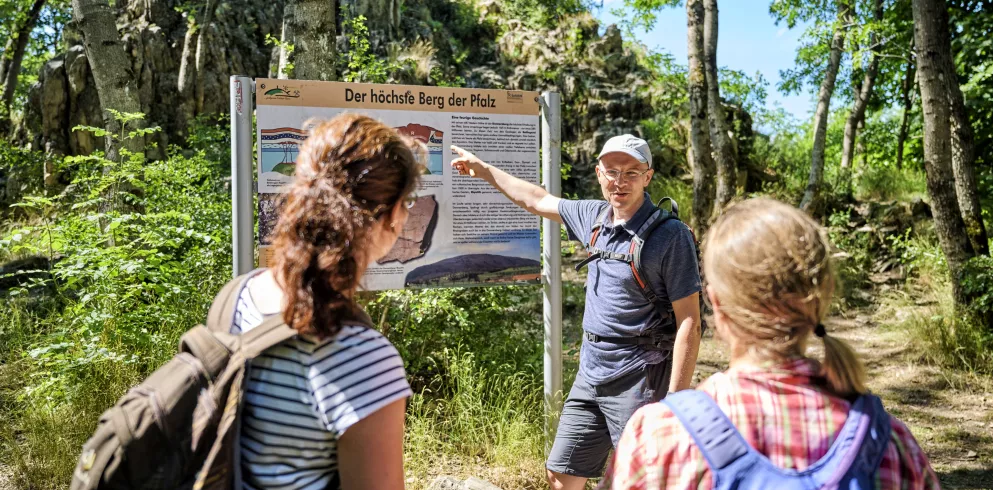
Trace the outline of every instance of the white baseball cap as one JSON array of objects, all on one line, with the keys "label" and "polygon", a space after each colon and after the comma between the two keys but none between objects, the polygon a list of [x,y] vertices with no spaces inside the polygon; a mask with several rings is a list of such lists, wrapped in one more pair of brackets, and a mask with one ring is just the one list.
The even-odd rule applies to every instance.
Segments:
[{"label": "white baseball cap", "polygon": [[597,158],[602,158],[605,154],[619,152],[627,154],[641,162],[652,166],[652,157],[649,145],[645,140],[629,134],[623,134],[611,138],[607,140]]}]

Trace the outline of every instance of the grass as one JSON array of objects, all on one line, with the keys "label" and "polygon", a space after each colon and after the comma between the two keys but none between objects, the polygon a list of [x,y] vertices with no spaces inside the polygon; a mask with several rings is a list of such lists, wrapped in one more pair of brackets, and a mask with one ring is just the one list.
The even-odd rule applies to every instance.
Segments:
[{"label": "grass", "polygon": [[892,239],[892,248],[899,256],[910,274],[903,287],[884,296],[881,301],[880,313],[885,322],[905,332],[927,361],[936,365],[978,374],[993,374],[993,335],[986,326],[975,320],[967,313],[957,312],[952,299],[952,290],[947,265],[936,237],[931,230],[914,233]]},{"label": "grass", "polygon": [[448,374],[447,387],[432,393],[428,389],[412,398],[408,411],[405,446],[408,489],[424,488],[438,475],[452,475],[464,479],[470,476],[482,477],[502,488],[539,488],[543,478],[543,427],[541,379],[534,373],[520,373],[508,376],[491,374],[481,370],[472,353],[451,351],[445,361]]},{"label": "grass", "polygon": [[[129,388],[148,375],[148,371],[175,352],[176,339],[183,329],[167,330],[157,343],[160,353],[145,352],[140,355],[154,357],[148,365],[111,358],[92,363],[71,364],[87,356],[84,339],[67,337],[71,347],[53,357],[32,357],[37,345],[51,345],[53,335],[66,335],[54,332],[51,324],[58,319],[61,309],[33,312],[25,300],[0,303],[0,421],[0,466],[13,473],[11,482],[18,488],[47,489],[67,488],[81,446],[91,434],[101,413]],[[444,349],[438,373],[408,402],[405,459],[408,489],[424,489],[438,476],[481,477],[503,488],[540,488],[544,483],[543,467],[544,455],[542,381],[540,370],[523,370],[515,365],[486,363],[465,348]],[[105,336],[96,340],[94,345],[112,352],[125,350]],[[511,329],[514,325],[494,325],[498,329]]]},{"label": "grass", "polygon": [[855,186],[854,192],[857,198],[862,201],[871,200],[889,200],[910,201],[915,198],[927,199],[926,176],[923,171],[910,169],[899,170],[891,166],[873,166],[863,167],[856,167],[856,174],[854,178]]}]

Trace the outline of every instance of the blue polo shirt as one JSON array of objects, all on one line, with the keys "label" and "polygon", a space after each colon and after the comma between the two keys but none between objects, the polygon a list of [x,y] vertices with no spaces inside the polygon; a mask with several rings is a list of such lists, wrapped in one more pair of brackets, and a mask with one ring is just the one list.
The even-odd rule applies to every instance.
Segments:
[{"label": "blue polo shirt", "polygon": [[[661,324],[661,317],[637,284],[629,264],[622,261],[598,259],[588,265],[586,297],[583,325],[585,331],[604,337],[641,336]],[[657,227],[645,241],[642,251],[642,270],[655,292],[667,303],[701,291],[698,263],[692,233],[683,222],[672,219]],[[584,338],[580,355],[580,374],[593,385],[603,384],[649,365],[664,361],[666,355],[659,351],[647,349],[639,345],[622,345],[605,342],[590,342]],[[654,209],[651,199],[646,192],[644,203],[630,220],[614,226],[612,209],[608,213],[594,247],[624,254],[629,253],[632,238]],[[603,200],[560,200],[559,211],[571,239],[587,244],[597,217],[610,205]]]}]

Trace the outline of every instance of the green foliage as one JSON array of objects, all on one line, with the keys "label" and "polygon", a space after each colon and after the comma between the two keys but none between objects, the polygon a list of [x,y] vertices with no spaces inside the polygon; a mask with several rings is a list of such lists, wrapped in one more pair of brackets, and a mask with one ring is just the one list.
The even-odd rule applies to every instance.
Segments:
[{"label": "green foliage", "polygon": [[890,238],[890,250],[897,255],[909,274],[905,293],[899,296],[896,307],[910,311],[911,315],[901,324],[926,359],[942,367],[963,370],[980,374],[993,374],[993,333],[989,321],[993,305],[993,260],[986,256],[970,259],[963,271],[962,283],[964,288],[975,300],[967,311],[957,311],[951,296],[951,287],[947,264],[936,235],[932,229],[926,228],[919,232],[908,231]]},{"label": "green foliage", "polygon": [[869,284],[868,278],[877,251],[873,233],[861,233],[851,231],[848,225],[851,218],[850,211],[846,209],[832,214],[828,219],[828,231],[831,242],[840,252],[835,254],[837,279],[837,296],[846,303],[858,303],[862,302],[856,293],[858,290],[866,288]]},{"label": "green foliage", "polygon": [[[13,103],[7,108],[17,121],[27,100],[28,89],[38,80],[38,75],[42,66],[64,48],[63,41],[66,26],[71,18],[70,3],[66,0],[49,0],[43,7],[26,46],[17,82]],[[11,39],[25,20],[33,2],[29,0],[0,0],[0,39]],[[0,45],[0,58],[13,55],[2,50],[4,46]]]},{"label": "green foliage", "polygon": [[624,0],[624,9],[613,9],[612,13],[616,16],[622,19],[625,26],[630,33],[637,29],[642,29],[646,32],[651,31],[655,26],[657,19],[657,13],[666,8],[673,8],[681,6],[684,2],[681,0]]},{"label": "green foliage", "polygon": [[515,286],[496,288],[488,287],[385,291],[368,301],[367,308],[372,317],[380,320],[384,332],[399,350],[407,365],[408,373],[417,384],[427,383],[437,376],[444,376],[442,359],[446,350],[459,345],[476,354],[479,365],[488,370],[508,374],[523,372],[539,373],[542,360],[540,343],[534,340],[542,338],[542,323],[540,315],[540,288],[536,286]]},{"label": "green foliage", "polygon": [[517,488],[542,479],[543,444],[542,383],[540,377],[529,372],[500,373],[487,368],[477,357],[479,352],[456,346],[440,352],[439,361],[446,377],[436,377],[434,383],[412,398],[408,411],[405,445],[407,468],[417,481],[426,482],[437,464],[440,455],[466,455],[460,463],[510,469],[517,474],[514,481],[501,484],[505,488]]},{"label": "green foliage", "polygon": [[382,58],[373,51],[369,39],[369,31],[366,25],[367,17],[361,15],[351,18],[346,17],[343,23],[349,44],[349,49],[345,55],[346,63],[346,68],[342,75],[345,82],[379,83],[388,83],[391,79],[391,75],[398,71],[411,68],[409,60]]},{"label": "green foliage", "polygon": [[754,119],[761,120],[766,110],[766,100],[769,83],[758,70],[752,77],[741,71],[722,68],[719,74],[720,89],[722,98],[728,102],[740,106],[751,114]]},{"label": "green foliage", "polygon": [[947,277],[947,263],[938,243],[934,233],[915,232],[909,229],[900,234],[893,235],[888,238],[888,247],[890,252],[896,256],[905,268],[907,275],[916,278],[928,278]]},{"label": "green foliage", "polygon": [[857,169],[855,190],[857,198],[865,200],[892,200],[909,201],[915,198],[925,198],[927,194],[925,173],[921,170],[913,169],[897,170],[894,166],[878,164],[865,167],[861,167]]},{"label": "green foliage", "polygon": [[[145,162],[143,155],[123,152],[119,161],[109,161],[100,154],[65,158],[62,170],[74,176],[70,189],[54,197],[29,196],[16,206],[37,217],[32,223],[10,229],[0,241],[0,246],[16,256],[41,255],[53,259],[52,284],[64,306],[59,314],[38,321],[49,332],[34,339],[28,357],[32,366],[31,382],[21,394],[31,400],[57,406],[85,391],[87,377],[111,365],[128,366],[136,373],[145,372],[172,354],[177,335],[201,319],[205,310],[204,288],[211,290],[227,277],[230,208],[216,167],[200,153],[187,157],[176,155],[159,162]],[[126,140],[156,129],[134,130],[121,137]],[[137,120],[134,114],[115,114],[121,123]],[[11,290],[12,299],[31,294],[28,289]],[[6,306],[16,308],[16,301]]]},{"label": "green foliage", "polygon": [[501,3],[500,7],[505,17],[519,20],[529,27],[540,28],[540,27],[555,28],[566,16],[585,12],[592,2],[588,0],[508,0]]},{"label": "green foliage", "polygon": [[368,36],[368,29],[365,16],[360,15],[344,21],[345,30],[348,34],[349,49],[346,55],[347,69],[343,76],[344,81],[352,82],[385,83],[388,78],[388,69],[387,64],[372,52]]},{"label": "green foliage", "polygon": [[44,164],[47,158],[41,152],[33,151],[10,144],[4,139],[0,138],[0,191],[0,215],[9,206],[19,201],[25,196],[41,192],[41,187],[43,180]]},{"label": "green foliage", "polygon": [[969,306],[972,320],[986,326],[988,330],[988,344],[993,347],[993,304],[993,258],[986,256],[978,256],[969,260],[961,272],[962,276],[961,284],[964,294],[972,300]]}]

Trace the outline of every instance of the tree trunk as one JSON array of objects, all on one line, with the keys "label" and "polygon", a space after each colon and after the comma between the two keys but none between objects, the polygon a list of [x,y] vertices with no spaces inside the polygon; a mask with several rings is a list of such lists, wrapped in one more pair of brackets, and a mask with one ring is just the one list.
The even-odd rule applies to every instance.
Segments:
[{"label": "tree trunk", "polygon": [[[853,165],[857,135],[859,129],[865,118],[865,111],[872,93],[876,76],[878,72],[878,55],[877,36],[873,32],[870,36],[871,54],[869,65],[864,72],[863,78],[855,90],[853,106],[846,121],[842,147],[841,173],[840,178],[842,188],[846,197],[850,197],[852,193],[852,186],[851,169]],[[882,0],[876,0],[874,8],[874,21],[882,22],[883,12]]]},{"label": "tree trunk", "polygon": [[15,37],[9,37],[6,42],[3,50],[0,54],[0,86],[6,78],[6,74],[11,61],[5,54],[14,52],[15,41]]},{"label": "tree trunk", "polygon": [[294,10],[293,4],[287,4],[284,10],[284,15],[282,25],[282,29],[279,47],[279,52],[277,78],[282,79],[286,79],[290,78],[289,70],[290,58],[291,54],[290,47],[294,42],[292,26],[293,26]]},{"label": "tree trunk", "polygon": [[198,27],[192,15],[187,22],[187,29],[184,38],[183,48],[180,58],[180,65],[177,80],[178,97],[176,110],[180,113],[180,120],[185,121],[191,121],[195,114],[195,105],[191,92],[194,92],[195,69],[196,67],[194,45],[195,37]]},{"label": "tree trunk", "polygon": [[958,307],[968,306],[968,299],[964,293],[961,283],[960,273],[966,261],[974,256],[964,222],[960,212],[956,195],[952,165],[951,133],[948,80],[946,65],[952,61],[948,29],[946,0],[913,0],[913,13],[924,129],[924,160],[927,177],[927,188],[932,200],[935,228],[949,267],[954,299]]},{"label": "tree trunk", "polygon": [[735,196],[737,179],[735,156],[720,95],[717,65],[718,17],[717,0],[704,0],[704,44],[708,115],[713,154],[716,167],[717,181],[715,213],[720,214],[724,208]]},{"label": "tree trunk", "polygon": [[77,25],[83,34],[83,42],[101,106],[104,125],[108,132],[105,142],[106,154],[107,158],[117,162],[120,149],[125,148],[133,152],[143,152],[143,138],[133,138],[118,140],[111,138],[111,134],[120,135],[123,128],[108,110],[113,109],[121,112],[134,113],[142,112],[138,97],[137,76],[131,69],[131,61],[127,55],[117,29],[114,11],[105,0],[72,0],[73,15]]},{"label": "tree trunk", "polygon": [[[975,172],[974,134],[959,83],[957,71],[949,49],[949,55],[945,59],[945,78],[949,96],[952,154],[952,167],[955,178],[955,188],[959,206],[973,250],[978,255],[989,255],[989,249],[987,233],[984,225]],[[946,37],[949,47],[951,40]]]},{"label": "tree trunk", "polygon": [[846,25],[849,15],[849,4],[847,0],[837,0],[838,12],[831,43],[830,55],[825,68],[825,75],[820,87],[814,119],[814,137],[811,162],[811,168],[807,186],[800,205],[801,209],[809,210],[819,194],[823,179],[826,135],[830,104],[843,52],[845,37],[847,29]]},{"label": "tree trunk", "polygon": [[693,212],[691,226],[700,237],[707,231],[715,197],[714,177],[715,173],[707,117],[707,86],[704,68],[704,48],[703,31],[704,15],[703,0],[687,0],[688,36],[688,94],[690,110],[690,162],[693,173]]},{"label": "tree trunk", "polygon": [[[906,72],[904,80],[901,87],[902,92],[901,96],[903,107],[900,128],[897,139],[897,145],[896,168],[902,171],[905,143],[907,139],[909,130],[910,116],[913,106],[913,90],[916,79],[916,72],[914,62],[912,56],[907,63]],[[911,51],[914,51],[913,39],[911,45]]]},{"label": "tree trunk", "polygon": [[5,135],[9,131],[11,105],[14,98],[23,59],[27,45],[30,39],[30,35],[47,0],[34,0],[32,5],[23,24],[18,27],[14,38],[10,39],[7,44],[11,50],[5,50],[3,54],[3,71],[0,81],[2,88],[0,92],[0,104],[4,109],[0,116],[0,135]]},{"label": "tree trunk", "polygon": [[195,90],[196,108],[196,114],[202,113],[204,105],[204,77],[203,72],[206,59],[206,53],[207,47],[205,46],[207,33],[211,22],[215,4],[215,0],[207,0],[203,17],[198,34],[195,62],[196,70],[195,78],[196,82]]},{"label": "tree trunk", "polygon": [[294,75],[295,79],[332,81],[336,79],[335,66],[336,53],[335,52],[337,1],[319,0],[296,0],[291,27],[294,37]]},{"label": "tree trunk", "polygon": [[204,79],[203,74],[206,55],[205,37],[212,17],[215,6],[214,0],[208,0],[199,21],[190,21],[184,38],[183,50],[181,56],[177,87],[179,94],[179,103],[178,110],[183,112],[183,119],[188,121],[197,115],[203,112],[203,89]]}]

